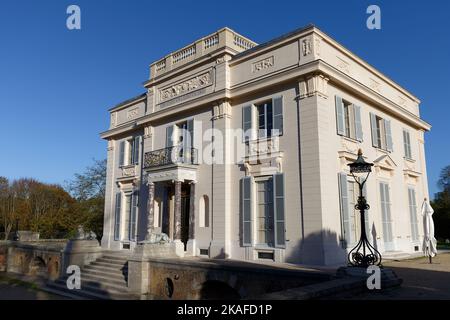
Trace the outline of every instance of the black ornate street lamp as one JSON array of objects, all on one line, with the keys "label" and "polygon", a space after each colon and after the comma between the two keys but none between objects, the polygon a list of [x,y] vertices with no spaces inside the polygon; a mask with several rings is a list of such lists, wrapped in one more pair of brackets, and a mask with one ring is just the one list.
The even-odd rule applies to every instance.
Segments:
[{"label": "black ornate street lamp", "polygon": [[[370,244],[367,237],[365,225],[365,211],[370,208],[363,194],[363,189],[371,170],[373,163],[367,163],[363,158],[361,149],[358,150],[358,159],[354,162],[347,165],[350,167],[350,172],[355,180],[359,187],[359,194],[358,201],[354,208],[360,211],[360,218],[361,232],[360,239],[356,246],[348,253],[348,261],[350,266],[366,268],[371,265],[375,265],[380,266],[382,257],[380,253]],[[363,180],[365,174],[367,174]]]}]

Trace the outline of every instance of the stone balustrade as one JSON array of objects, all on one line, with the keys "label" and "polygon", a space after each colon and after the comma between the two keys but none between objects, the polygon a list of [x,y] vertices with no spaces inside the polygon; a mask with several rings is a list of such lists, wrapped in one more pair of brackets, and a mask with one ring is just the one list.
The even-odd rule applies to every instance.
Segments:
[{"label": "stone balustrade", "polygon": [[228,28],[224,28],[216,32],[200,39],[178,50],[151,64],[150,69],[150,78],[154,78],[162,75],[173,69],[181,66],[207,55],[220,48],[229,48],[237,52],[241,52],[249,49],[257,45],[256,43],[237,33]]}]

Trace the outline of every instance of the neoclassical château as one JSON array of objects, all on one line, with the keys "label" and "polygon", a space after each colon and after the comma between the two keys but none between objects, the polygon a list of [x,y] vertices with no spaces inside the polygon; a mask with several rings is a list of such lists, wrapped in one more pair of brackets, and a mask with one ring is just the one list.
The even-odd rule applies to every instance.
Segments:
[{"label": "neoclassical ch\u00e2teau", "polygon": [[[347,252],[355,245],[362,227],[366,228],[372,242],[381,253],[398,252],[411,253],[419,250],[423,234],[419,209],[428,192],[424,140],[424,134],[431,126],[420,118],[419,99],[314,26],[307,26],[259,45],[228,28],[223,28],[180,49],[151,64],[149,80],[144,83],[145,92],[110,109],[110,128],[100,136],[108,141],[106,204],[102,245],[103,249],[131,251],[151,234],[166,234],[176,245],[176,254],[182,257],[199,257],[316,265],[331,265],[345,262]],[[346,164],[354,161],[361,147],[366,161],[375,163],[365,191],[370,208],[364,226],[360,225],[355,206],[358,190]]]}]

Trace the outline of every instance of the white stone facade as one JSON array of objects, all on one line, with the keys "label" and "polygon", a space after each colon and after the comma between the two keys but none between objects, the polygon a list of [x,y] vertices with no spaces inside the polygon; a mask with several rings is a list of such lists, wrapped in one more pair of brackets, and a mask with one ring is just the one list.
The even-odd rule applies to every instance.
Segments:
[{"label": "white stone facade", "polygon": [[[166,233],[179,244],[178,255],[268,261],[315,265],[332,265],[344,262],[359,230],[358,215],[353,209],[355,189],[346,164],[355,160],[360,147],[367,161],[376,163],[368,181],[366,193],[370,208],[367,222],[371,240],[381,252],[390,251],[414,252],[422,239],[419,211],[423,200],[428,194],[424,141],[424,134],[431,126],[420,118],[418,99],[315,27],[309,25],[259,46],[226,27],[157,61],[150,66],[150,79],[144,83],[145,93],[110,109],[111,125],[101,136],[108,141],[108,166],[103,248],[115,250],[132,250],[138,242],[145,239],[148,230]],[[234,132],[247,129],[248,140]],[[238,157],[234,157],[236,147],[247,151]],[[154,183],[154,192],[149,202],[149,183]],[[187,142],[184,130],[192,135],[192,139]]]}]

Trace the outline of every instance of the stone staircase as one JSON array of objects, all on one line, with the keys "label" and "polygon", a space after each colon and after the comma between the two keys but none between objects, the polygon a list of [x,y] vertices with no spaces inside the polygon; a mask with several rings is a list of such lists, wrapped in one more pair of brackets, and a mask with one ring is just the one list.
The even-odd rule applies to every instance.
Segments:
[{"label": "stone staircase", "polygon": [[119,252],[105,251],[101,257],[85,266],[81,270],[81,289],[68,289],[66,283],[68,276],[63,276],[55,281],[51,281],[46,284],[45,290],[52,293],[75,299],[86,299],[105,300],[114,299],[123,300],[138,299],[141,297],[129,293],[127,284],[128,278],[128,255],[124,253]]}]

